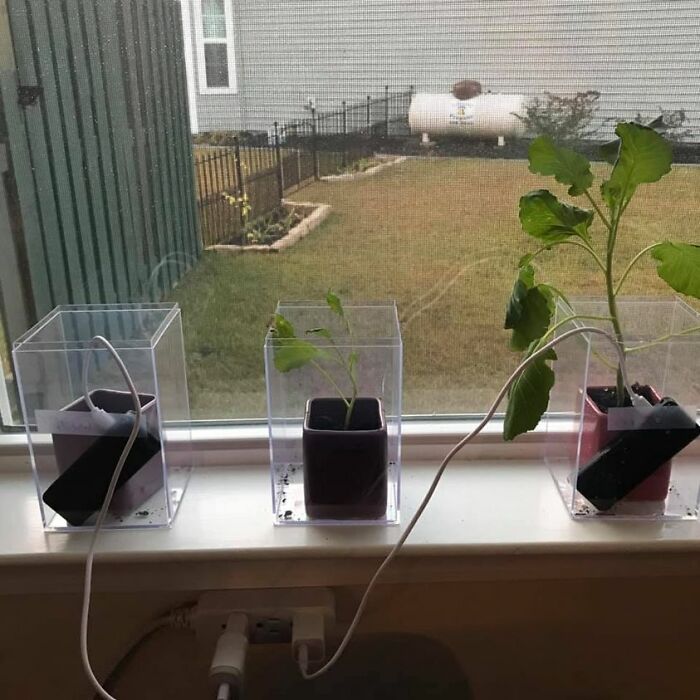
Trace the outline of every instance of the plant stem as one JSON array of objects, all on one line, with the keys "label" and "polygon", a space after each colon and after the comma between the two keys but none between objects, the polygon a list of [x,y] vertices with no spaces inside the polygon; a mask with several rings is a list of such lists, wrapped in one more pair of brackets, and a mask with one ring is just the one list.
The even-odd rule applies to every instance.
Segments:
[{"label": "plant stem", "polygon": [[676,333],[672,333],[661,336],[651,341],[631,348],[625,349],[626,354],[649,348],[673,338],[677,337],[681,337],[695,333],[700,332],[700,325],[698,325]]},{"label": "plant stem", "polygon": [[585,195],[593,207],[603,223],[610,232],[611,229],[611,224],[607,219],[598,205],[590,194],[587,188],[584,192]]},{"label": "plant stem", "polygon": [[532,255],[531,260],[538,256],[543,252],[550,250],[555,247],[562,245],[569,245],[581,248],[591,255],[600,269],[605,273],[605,267],[602,260],[593,249],[591,246],[581,241],[573,240],[563,240],[551,244],[547,246],[544,246],[537,250]]},{"label": "plant stem", "polygon": [[[612,225],[609,230],[606,255],[605,275],[607,299],[611,320],[617,341],[624,352],[624,341],[617,308],[613,276],[614,251],[619,224],[623,209],[621,206],[617,211],[617,215],[612,219]],[[625,398],[625,388],[622,371],[618,365],[616,381],[617,401],[618,407],[624,406]],[[624,201],[625,188],[620,201]]]},{"label": "plant stem", "polygon": [[643,255],[661,245],[661,243],[655,243],[645,248],[635,255],[628,265],[616,286],[614,292],[616,297],[619,293],[621,288],[627,277],[634,266]]},{"label": "plant stem", "polygon": [[345,396],[343,391],[338,385],[333,378],[319,363],[314,360],[311,360],[311,364],[329,381],[336,390],[346,406],[349,410],[350,403]]},{"label": "plant stem", "polygon": [[[350,323],[343,312],[343,320],[344,320],[348,335],[351,341],[351,349],[347,363],[343,363],[352,384],[352,395],[351,400],[347,406],[346,414],[344,424],[344,429],[349,430],[351,420],[358,393],[358,388],[356,379],[353,370],[354,364],[351,360],[354,349],[352,345],[352,339],[353,335]],[[355,364],[358,359],[355,359]]]}]

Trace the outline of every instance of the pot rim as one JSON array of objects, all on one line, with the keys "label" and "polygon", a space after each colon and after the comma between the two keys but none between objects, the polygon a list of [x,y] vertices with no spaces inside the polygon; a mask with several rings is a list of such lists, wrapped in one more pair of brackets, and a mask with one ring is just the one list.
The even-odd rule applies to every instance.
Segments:
[{"label": "pot rim", "polygon": [[316,400],[321,399],[342,402],[342,399],[335,397],[327,397],[319,396],[311,398],[306,401],[304,415],[303,428],[304,432],[315,433],[321,433],[325,435],[345,435],[352,434],[363,435],[386,432],[387,428],[385,414],[382,400],[378,397],[357,396],[357,400],[363,399],[377,402],[379,411],[380,423],[378,428],[366,430],[346,430],[310,428],[309,423],[311,408],[311,404]]}]

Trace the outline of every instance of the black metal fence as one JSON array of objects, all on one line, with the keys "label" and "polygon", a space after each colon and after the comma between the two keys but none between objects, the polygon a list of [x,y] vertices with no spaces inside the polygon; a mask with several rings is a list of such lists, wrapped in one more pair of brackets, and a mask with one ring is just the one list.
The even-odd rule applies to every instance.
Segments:
[{"label": "black metal fence", "polygon": [[249,137],[245,143],[235,136],[231,147],[195,146],[194,155],[198,204],[203,246],[225,243],[245,244],[245,227],[247,223],[281,206],[283,197],[315,179],[340,172],[374,152],[378,141],[408,133],[408,112],[413,90],[390,94],[387,86],[383,96],[349,106],[344,101],[340,110],[322,113],[312,109],[310,118],[282,124],[275,122],[269,133]]}]

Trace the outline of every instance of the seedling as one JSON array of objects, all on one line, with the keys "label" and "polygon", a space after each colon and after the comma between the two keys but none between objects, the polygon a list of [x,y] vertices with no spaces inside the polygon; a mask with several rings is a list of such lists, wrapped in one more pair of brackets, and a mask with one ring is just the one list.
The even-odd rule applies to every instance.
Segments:
[{"label": "seedling", "polygon": [[[540,247],[520,258],[517,277],[506,311],[505,328],[512,330],[510,347],[529,356],[551,339],[559,327],[576,319],[606,321],[611,323],[616,339],[625,353],[635,352],[641,347],[626,347],[616,301],[630,273],[638,262],[649,253],[657,262],[657,273],[673,290],[700,300],[700,245],[666,241],[650,244],[632,257],[617,278],[615,274],[615,251],[623,217],[640,185],[658,181],[671,170],[672,154],[670,144],[653,128],[630,122],[620,122],[615,129],[617,139],[601,147],[602,158],[612,166],[608,178],[600,184],[601,202],[591,194],[595,179],[589,162],[581,153],[556,145],[547,135],[534,139],[529,150],[529,170],[534,173],[553,177],[558,182],[567,186],[570,197],[584,197],[593,209],[583,209],[561,201],[548,190],[538,189],[522,196],[519,205],[519,218],[524,231],[541,243]],[[592,258],[603,277],[609,316],[578,316],[562,292],[550,284],[536,283],[534,262],[538,257],[564,245],[583,249]],[[529,365],[511,387],[504,426],[504,439],[510,440],[536,427],[548,405],[550,391],[556,381],[550,362],[557,358],[553,350]],[[555,304],[559,298],[572,314],[554,324]],[[618,366],[616,395],[617,405],[624,405],[625,393],[621,370]],[[600,237],[592,230],[595,219],[603,225],[604,237]],[[700,326],[687,329],[677,335],[686,335],[700,330]],[[668,340],[669,335],[648,343],[645,347]]]},{"label": "seedling", "polygon": [[[329,341],[331,349],[320,348],[308,340],[297,337],[294,327],[283,315],[276,313],[270,328],[272,335],[280,341],[274,344],[274,367],[281,372],[289,372],[310,365],[328,381],[342,400],[346,408],[344,423],[344,430],[349,429],[353,411],[358,395],[357,368],[359,354],[352,348],[346,357],[337,344],[331,331],[323,327],[307,329],[304,335],[322,337]],[[352,339],[352,330],[340,299],[333,291],[329,290],[325,300],[330,310],[341,319],[348,337]],[[337,363],[343,370],[347,376],[350,388],[349,392],[343,390],[320,362],[329,361]]]}]

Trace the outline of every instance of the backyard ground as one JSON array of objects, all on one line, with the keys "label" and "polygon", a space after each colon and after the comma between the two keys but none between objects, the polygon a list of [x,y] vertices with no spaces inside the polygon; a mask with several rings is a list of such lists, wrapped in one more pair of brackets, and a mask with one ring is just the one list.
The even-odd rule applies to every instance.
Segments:
[{"label": "backyard ground", "polygon": [[[258,418],[265,415],[264,379],[262,347],[267,323],[278,299],[321,299],[330,286],[346,300],[395,299],[399,307],[404,343],[404,411],[413,414],[482,412],[518,360],[508,349],[508,333],[502,329],[504,309],[514,281],[517,259],[538,246],[520,230],[517,214],[518,197],[539,186],[554,189],[551,180],[529,174],[526,161],[482,159],[438,158],[409,160],[368,179],[348,182],[316,183],[294,194],[294,200],[328,203],[334,208],[325,223],[288,251],[275,255],[230,256],[208,252],[172,295],[183,306],[192,410],[194,418]],[[629,211],[618,243],[620,267],[645,245],[665,238],[687,242],[700,242],[700,168],[678,165],[661,183],[643,186]],[[538,275],[572,295],[603,295],[602,274],[581,250],[565,247],[541,256]],[[625,285],[627,295],[669,295],[669,291],[657,276],[652,263],[645,259]],[[602,245],[603,229],[595,228],[597,242]]]}]

